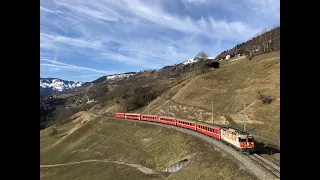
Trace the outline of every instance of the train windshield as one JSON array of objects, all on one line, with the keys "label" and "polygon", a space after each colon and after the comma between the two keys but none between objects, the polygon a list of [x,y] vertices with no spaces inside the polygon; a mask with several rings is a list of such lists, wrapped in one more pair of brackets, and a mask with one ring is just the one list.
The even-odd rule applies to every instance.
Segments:
[{"label": "train windshield", "polygon": [[253,142],[253,140],[254,142],[253,137],[248,137],[248,142]]},{"label": "train windshield", "polygon": [[246,139],[243,139],[239,138],[239,142],[246,142]]}]

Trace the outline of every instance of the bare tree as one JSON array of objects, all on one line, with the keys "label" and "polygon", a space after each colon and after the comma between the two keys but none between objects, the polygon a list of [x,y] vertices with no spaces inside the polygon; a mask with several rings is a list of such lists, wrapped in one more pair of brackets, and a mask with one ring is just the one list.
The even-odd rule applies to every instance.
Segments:
[{"label": "bare tree", "polygon": [[253,50],[247,49],[246,49],[244,53],[245,53],[245,54],[248,58],[250,61],[254,56],[254,55],[252,51]]},{"label": "bare tree", "polygon": [[56,136],[58,133],[58,131],[55,125],[52,129],[51,133],[48,135],[52,136]]},{"label": "bare tree", "polygon": [[208,57],[206,53],[204,51],[200,51],[197,55],[197,57],[203,58],[207,58]]},{"label": "bare tree", "polygon": [[258,90],[258,95],[259,93],[258,98],[259,99],[260,99],[263,104],[270,104],[274,99],[270,96],[262,95]]}]

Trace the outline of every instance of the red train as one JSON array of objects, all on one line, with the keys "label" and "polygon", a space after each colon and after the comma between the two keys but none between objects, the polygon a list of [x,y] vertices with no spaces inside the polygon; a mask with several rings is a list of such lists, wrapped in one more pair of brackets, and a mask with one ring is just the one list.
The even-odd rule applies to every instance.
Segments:
[{"label": "red train", "polygon": [[255,149],[253,136],[251,134],[234,129],[227,127],[223,127],[216,125],[203,122],[199,122],[190,120],[177,119],[173,117],[169,117],[152,115],[148,115],[129,113],[116,113],[115,117],[117,118],[135,120],[147,121],[166,124],[176,126],[200,132],[200,133],[205,134],[223,142],[235,148],[241,152],[249,153],[253,153]]}]

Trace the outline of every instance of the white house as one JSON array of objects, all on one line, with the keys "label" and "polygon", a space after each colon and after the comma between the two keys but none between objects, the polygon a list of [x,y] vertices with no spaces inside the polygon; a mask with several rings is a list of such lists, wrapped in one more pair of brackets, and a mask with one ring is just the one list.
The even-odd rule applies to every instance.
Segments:
[{"label": "white house", "polygon": [[227,55],[225,59],[228,60],[226,59],[230,59],[230,55]]}]

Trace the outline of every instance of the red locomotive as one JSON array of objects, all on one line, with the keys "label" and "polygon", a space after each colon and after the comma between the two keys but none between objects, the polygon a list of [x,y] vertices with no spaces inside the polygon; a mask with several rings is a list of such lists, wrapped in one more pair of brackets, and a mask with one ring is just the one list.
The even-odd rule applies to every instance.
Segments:
[{"label": "red locomotive", "polygon": [[169,117],[152,115],[147,115],[128,113],[116,113],[115,117],[118,118],[125,119],[138,120],[147,121],[166,124],[176,126],[200,132],[201,133],[210,136],[227,144],[234,147],[241,152],[249,153],[253,153],[255,149],[253,136],[251,134],[234,129],[227,127],[223,127],[216,125],[203,122],[199,122],[190,120],[177,119],[173,117]]}]

